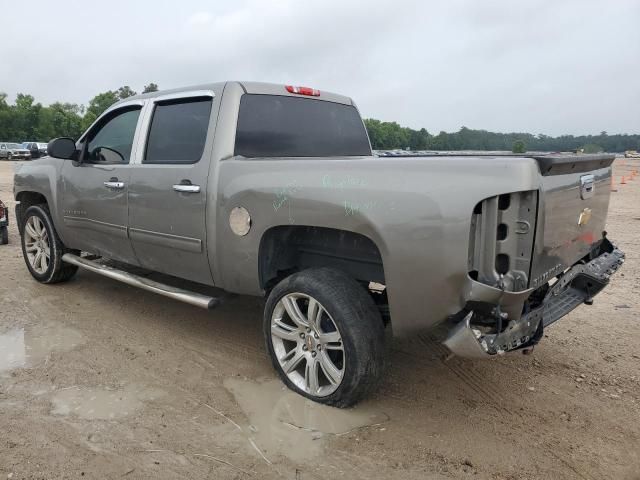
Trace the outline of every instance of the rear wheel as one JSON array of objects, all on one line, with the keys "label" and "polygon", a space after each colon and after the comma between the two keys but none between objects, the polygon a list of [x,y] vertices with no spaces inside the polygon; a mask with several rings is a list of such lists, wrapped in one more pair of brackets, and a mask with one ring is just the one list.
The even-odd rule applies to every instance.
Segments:
[{"label": "rear wheel", "polygon": [[24,259],[28,269],[33,277],[41,283],[56,283],[68,280],[76,273],[78,267],[62,262],[62,254],[72,251],[65,247],[58,236],[50,217],[46,204],[28,207],[22,220],[22,236],[21,240]]},{"label": "rear wheel", "polygon": [[8,228],[6,227],[0,227],[0,244],[8,244]]},{"label": "rear wheel", "polygon": [[376,387],[382,372],[384,360],[384,325],[377,308],[365,289],[352,278],[342,272],[325,268],[301,271],[281,281],[270,294],[265,308],[264,331],[268,351],[273,364],[283,381],[288,387],[304,396],[321,403],[342,407],[353,405]]}]

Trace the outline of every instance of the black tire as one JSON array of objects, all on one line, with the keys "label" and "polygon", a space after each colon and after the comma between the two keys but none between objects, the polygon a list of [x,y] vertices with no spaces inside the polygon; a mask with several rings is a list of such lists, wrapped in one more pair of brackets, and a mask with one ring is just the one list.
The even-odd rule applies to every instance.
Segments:
[{"label": "black tire", "polygon": [[12,155],[13,154],[9,153],[7,155],[7,160],[12,160]]},{"label": "black tire", "polygon": [[[385,348],[385,331],[383,321],[379,312],[368,292],[351,277],[340,271],[327,268],[305,270],[294,274],[281,281],[270,293],[265,306],[263,327],[267,350],[273,365],[283,381],[289,388],[306,397],[320,403],[340,407],[347,407],[356,403],[371,392],[377,387],[383,371]],[[325,396],[312,395],[295,385],[284,371],[277,357],[272,340],[272,318],[275,308],[283,297],[294,292],[307,295],[318,301],[334,323],[342,339],[342,346],[344,350],[343,365],[344,372],[340,384],[334,392]]]},{"label": "black tire", "polygon": [[[22,218],[22,223],[20,230],[22,232],[21,241],[23,256],[28,269],[34,279],[45,284],[52,284],[66,281],[72,278],[77,271],[78,267],[61,261],[63,254],[68,252],[76,254],[80,253],[66,248],[60,239],[51,220],[49,211],[46,204],[42,204],[29,207]],[[29,219],[34,216],[38,217],[42,222],[46,230],[49,241],[50,256],[48,268],[42,274],[35,271],[28,259],[25,242],[26,235],[25,232],[26,225]]]},{"label": "black tire", "polygon": [[0,244],[4,244],[2,245],[8,244],[8,229],[5,225],[5,227],[0,227]]}]

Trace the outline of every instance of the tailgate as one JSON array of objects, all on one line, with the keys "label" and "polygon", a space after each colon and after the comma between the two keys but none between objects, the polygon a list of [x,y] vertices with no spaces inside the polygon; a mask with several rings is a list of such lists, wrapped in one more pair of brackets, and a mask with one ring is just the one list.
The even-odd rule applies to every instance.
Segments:
[{"label": "tailgate", "polygon": [[610,194],[611,164],[615,157],[611,155],[567,155],[536,157],[542,175],[539,199],[539,211],[530,279],[530,287],[538,287],[568,268],[590,253],[594,244],[600,241],[605,228]]}]

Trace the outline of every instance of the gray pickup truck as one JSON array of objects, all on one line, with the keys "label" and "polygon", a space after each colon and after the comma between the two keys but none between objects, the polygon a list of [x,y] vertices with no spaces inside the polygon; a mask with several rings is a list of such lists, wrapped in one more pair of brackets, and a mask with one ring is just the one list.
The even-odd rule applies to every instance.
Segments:
[{"label": "gray pickup truck", "polygon": [[[248,82],[228,82],[134,96],[111,106],[77,141],[61,137],[48,144],[48,157],[18,166],[15,177],[16,214],[27,268],[35,279],[45,284],[68,280],[81,268],[205,308],[214,308],[222,299],[175,286],[171,276],[238,294],[265,296],[264,337],[274,367],[288,387],[313,400],[337,406],[352,405],[375,387],[382,373],[386,326],[396,335],[409,335],[441,324],[444,328],[443,341],[455,355],[487,358],[518,349],[528,350],[540,340],[544,329],[582,303],[589,304],[625,259],[606,237],[605,226],[609,200],[612,156],[600,155],[373,157],[367,133],[354,102],[350,98],[309,88]],[[135,274],[140,268],[167,275],[163,283]]]}]

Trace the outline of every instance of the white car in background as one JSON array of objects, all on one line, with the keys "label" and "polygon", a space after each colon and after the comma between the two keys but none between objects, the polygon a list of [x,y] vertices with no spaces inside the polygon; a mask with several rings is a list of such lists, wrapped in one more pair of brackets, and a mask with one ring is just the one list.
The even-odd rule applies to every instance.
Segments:
[{"label": "white car in background", "polygon": [[30,159],[31,155],[30,151],[24,148],[20,145],[16,143],[0,142],[0,158],[5,158],[9,160],[22,159]]}]

